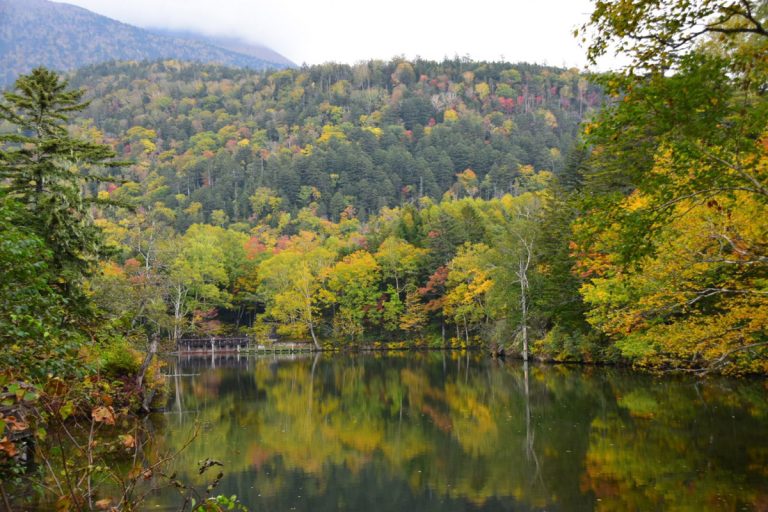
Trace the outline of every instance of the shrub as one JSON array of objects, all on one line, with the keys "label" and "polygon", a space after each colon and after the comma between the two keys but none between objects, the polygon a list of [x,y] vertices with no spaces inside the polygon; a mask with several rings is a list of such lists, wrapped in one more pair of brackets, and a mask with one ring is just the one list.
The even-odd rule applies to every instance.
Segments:
[{"label": "shrub", "polygon": [[141,354],[133,348],[124,340],[118,340],[111,343],[102,354],[100,368],[102,373],[106,376],[112,378],[117,378],[136,375],[140,371],[142,363]]}]

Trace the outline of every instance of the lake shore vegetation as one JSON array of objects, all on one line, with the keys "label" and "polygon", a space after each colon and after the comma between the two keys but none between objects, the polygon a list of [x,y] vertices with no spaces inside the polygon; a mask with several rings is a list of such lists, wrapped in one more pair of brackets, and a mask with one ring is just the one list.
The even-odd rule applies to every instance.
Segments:
[{"label": "lake shore vegetation", "polygon": [[[128,432],[133,420],[162,401],[166,384],[156,354],[187,336],[246,335],[264,344],[275,338],[306,341],[319,351],[388,345],[402,347],[482,347],[493,355],[566,362],[626,364],[650,370],[765,376],[768,371],[768,39],[768,7],[764,2],[628,0],[596,3],[591,19],[579,31],[592,61],[614,50],[630,59],[623,70],[592,75],[546,66],[450,59],[440,62],[402,59],[255,71],[173,61],[108,63],[81,69],[65,78],[41,67],[19,78],[0,102],[0,455],[4,483],[26,471],[20,455],[25,446],[51,458],[65,433],[81,449],[76,457],[49,464],[39,483],[58,496],[63,510],[96,507],[96,482],[117,478],[98,460],[138,452],[140,434]],[[119,478],[126,504],[141,473]],[[119,442],[95,441],[98,432],[120,429]]]}]

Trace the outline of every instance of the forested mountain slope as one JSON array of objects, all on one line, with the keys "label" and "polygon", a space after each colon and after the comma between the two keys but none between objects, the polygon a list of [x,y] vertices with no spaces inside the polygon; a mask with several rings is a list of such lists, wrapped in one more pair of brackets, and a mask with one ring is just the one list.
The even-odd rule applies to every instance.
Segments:
[{"label": "forested mountain slope", "polygon": [[138,61],[171,58],[202,62],[211,62],[257,69],[286,67],[284,62],[274,62],[198,40],[162,35],[113,20],[76,6],[44,0],[0,0],[0,86],[11,84],[19,74],[27,72],[39,65],[58,70],[69,70],[90,64],[114,60],[131,60]]},{"label": "forested mountain slope", "polygon": [[255,44],[238,37],[217,36],[213,36],[187,30],[173,30],[152,28],[151,31],[158,34],[170,37],[193,40],[209,44],[244,55],[248,55],[254,57],[273,63],[282,65],[284,67],[296,67],[296,64],[283,55],[264,45]]},{"label": "forested mountain slope", "polygon": [[71,85],[88,89],[92,102],[81,121],[90,120],[123,156],[134,161],[129,178],[137,182],[112,193],[184,210],[192,209],[196,214],[177,216],[178,229],[187,223],[211,220],[212,211],[221,211],[233,222],[245,220],[255,212],[249,198],[258,187],[270,187],[282,200],[282,207],[292,212],[315,202],[319,215],[335,219],[350,206],[364,219],[384,207],[410,202],[424,195],[438,200],[445,194],[490,198],[516,189],[523,166],[562,172],[565,156],[575,142],[581,119],[601,102],[601,93],[576,71],[525,64],[456,61],[374,61],[353,65],[330,64],[271,72],[259,72],[171,61],[148,64],[103,64],[77,71]]}]

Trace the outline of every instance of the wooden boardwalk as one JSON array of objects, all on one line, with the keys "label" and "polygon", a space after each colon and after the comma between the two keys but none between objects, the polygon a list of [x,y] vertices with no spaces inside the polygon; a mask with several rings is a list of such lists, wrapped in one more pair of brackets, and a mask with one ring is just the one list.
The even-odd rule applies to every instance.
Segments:
[{"label": "wooden boardwalk", "polygon": [[201,337],[197,338],[183,338],[177,341],[177,350],[180,352],[190,353],[199,352],[237,352],[246,350],[251,346],[252,340],[248,337]]},{"label": "wooden boardwalk", "polygon": [[249,337],[217,337],[182,338],[177,343],[177,352],[182,354],[209,353],[230,353],[253,352],[267,353],[278,352],[305,352],[313,350],[313,344],[306,342],[287,342],[271,341],[267,343],[260,343]]}]

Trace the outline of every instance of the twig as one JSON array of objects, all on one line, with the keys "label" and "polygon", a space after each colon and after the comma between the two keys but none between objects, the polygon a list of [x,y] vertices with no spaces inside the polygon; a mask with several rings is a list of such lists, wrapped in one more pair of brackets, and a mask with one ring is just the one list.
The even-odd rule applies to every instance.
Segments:
[{"label": "twig", "polygon": [[3,483],[4,482],[0,481],[0,493],[2,496],[3,502],[5,507],[8,512],[12,512],[12,509],[8,498],[4,488]]}]

